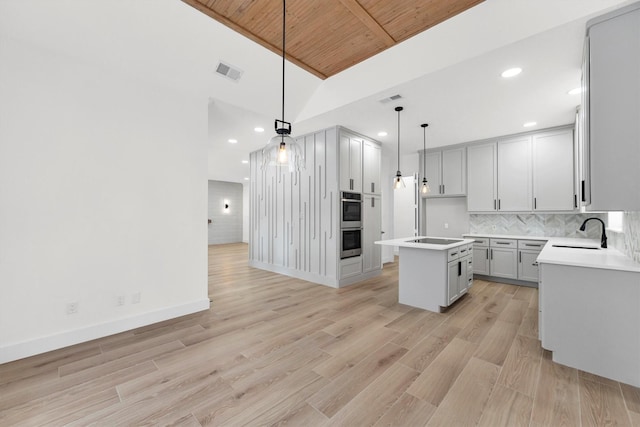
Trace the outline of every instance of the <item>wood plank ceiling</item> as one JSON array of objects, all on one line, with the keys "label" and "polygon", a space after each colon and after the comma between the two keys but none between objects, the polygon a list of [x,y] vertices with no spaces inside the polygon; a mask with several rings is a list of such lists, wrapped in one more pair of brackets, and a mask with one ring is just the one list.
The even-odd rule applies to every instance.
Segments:
[{"label": "wood plank ceiling", "polygon": [[[484,1],[480,0],[287,0],[286,51],[287,59],[322,79],[336,74]],[[282,53],[282,0],[182,0],[186,3],[232,29],[278,54]]]}]

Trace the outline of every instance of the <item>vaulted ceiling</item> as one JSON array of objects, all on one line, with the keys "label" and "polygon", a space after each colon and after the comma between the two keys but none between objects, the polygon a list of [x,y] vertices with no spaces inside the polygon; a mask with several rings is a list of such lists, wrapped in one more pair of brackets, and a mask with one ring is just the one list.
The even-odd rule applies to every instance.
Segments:
[{"label": "vaulted ceiling", "polygon": [[[328,78],[450,18],[485,0],[432,0],[426,1],[402,0],[288,0],[286,8],[286,55],[288,60],[322,79]],[[183,1],[230,28],[278,54],[282,53],[282,22],[283,2],[278,0],[184,0]]]}]

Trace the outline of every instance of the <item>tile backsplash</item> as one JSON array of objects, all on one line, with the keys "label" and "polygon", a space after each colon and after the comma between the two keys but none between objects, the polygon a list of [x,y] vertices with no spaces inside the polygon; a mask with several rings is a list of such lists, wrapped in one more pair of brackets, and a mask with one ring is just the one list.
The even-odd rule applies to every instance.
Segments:
[{"label": "tile backsplash", "polygon": [[543,236],[556,237],[592,238],[599,239],[601,234],[601,224],[597,221],[590,221],[587,225],[585,232],[579,231],[579,227],[586,218],[597,217],[607,223],[607,214],[597,214],[469,214],[470,233],[478,233]]},{"label": "tile backsplash", "polygon": [[612,246],[629,256],[631,258],[640,263],[640,212],[625,212],[623,218],[623,231],[622,233],[610,231],[608,235],[612,244]]}]

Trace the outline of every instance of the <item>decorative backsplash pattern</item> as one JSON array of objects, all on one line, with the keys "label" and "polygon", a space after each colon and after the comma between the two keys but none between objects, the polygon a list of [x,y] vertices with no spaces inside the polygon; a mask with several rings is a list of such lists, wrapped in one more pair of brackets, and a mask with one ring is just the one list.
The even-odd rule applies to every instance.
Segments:
[{"label": "decorative backsplash pattern", "polygon": [[623,222],[623,236],[624,242],[615,246],[619,250],[623,252],[640,264],[640,212],[625,212]]},{"label": "decorative backsplash pattern", "polygon": [[585,232],[579,231],[579,227],[586,218],[595,217],[602,219],[607,224],[607,214],[469,214],[470,233],[480,233],[561,237],[590,238],[599,239],[601,234],[601,224],[596,221],[590,221],[587,225]]}]

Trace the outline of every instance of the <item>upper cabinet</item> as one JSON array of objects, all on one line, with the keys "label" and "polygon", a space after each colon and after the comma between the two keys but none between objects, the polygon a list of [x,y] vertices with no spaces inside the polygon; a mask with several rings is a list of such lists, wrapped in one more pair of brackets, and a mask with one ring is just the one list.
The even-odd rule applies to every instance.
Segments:
[{"label": "upper cabinet", "polygon": [[381,190],[380,180],[381,172],[381,147],[377,144],[370,141],[364,140],[363,151],[363,192],[370,194],[380,194]]},{"label": "upper cabinet", "polygon": [[362,155],[363,139],[351,135],[341,130],[340,135],[340,157],[339,161],[340,167],[340,190],[347,191],[362,192]]},{"label": "upper cabinet", "polygon": [[575,164],[573,129],[563,129],[555,131],[539,134],[533,136],[533,185],[534,211],[571,211],[577,208],[577,194],[574,188],[574,176]]},{"label": "upper cabinet", "polygon": [[497,208],[500,211],[530,211],[532,208],[531,163],[531,136],[524,136],[502,141],[498,141],[497,148],[498,153],[497,172],[498,181]]},{"label": "upper cabinet", "polygon": [[575,177],[573,128],[565,127],[542,132],[509,137],[495,141],[468,145],[467,150],[467,204],[469,212],[491,212],[572,211],[577,208],[577,194],[575,190]]},{"label": "upper cabinet", "polygon": [[585,44],[585,58],[583,72],[583,86],[586,90],[584,94],[583,107],[585,116],[584,147],[585,162],[584,191],[581,198],[585,201],[586,209],[596,211],[601,210],[640,211],[640,115],[640,2],[594,19],[587,24],[587,36]]},{"label": "upper cabinet", "polygon": [[497,210],[497,144],[495,142],[486,144],[477,144],[468,146],[467,151],[467,201],[468,211],[473,212],[488,212]]},{"label": "upper cabinet", "polygon": [[531,192],[531,136],[527,136],[484,144],[468,146],[468,192],[467,203],[469,212],[482,212],[503,211],[507,212],[530,211],[532,207]]},{"label": "upper cabinet", "polygon": [[[431,191],[427,197],[441,197],[464,196],[466,193],[466,151],[464,147],[444,150],[427,151],[426,158],[426,175]],[[419,160],[423,163],[424,159],[422,155]]]}]

